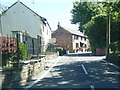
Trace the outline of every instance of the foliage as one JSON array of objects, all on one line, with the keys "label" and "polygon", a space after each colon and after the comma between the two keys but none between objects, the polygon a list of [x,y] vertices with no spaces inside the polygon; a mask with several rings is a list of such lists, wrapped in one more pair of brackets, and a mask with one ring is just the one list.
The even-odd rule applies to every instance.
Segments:
[{"label": "foliage", "polygon": [[73,8],[71,12],[72,14],[72,18],[71,22],[74,24],[79,24],[79,27],[80,31],[84,31],[85,33],[88,37],[90,41],[91,47],[92,51],[93,50],[96,48],[102,48],[106,46],[106,38],[107,22],[107,16],[110,15],[111,17],[111,41],[113,42],[117,42],[119,40],[120,30],[120,1],[116,2],[74,2],[73,4]]},{"label": "foliage", "polygon": [[13,60],[17,57],[16,53],[17,49],[17,43],[16,39],[10,38],[12,37],[4,36],[0,36],[0,37],[2,41],[1,45],[2,43],[2,49],[1,47],[2,51],[2,66],[5,67],[10,67],[13,65],[11,63],[15,61]]},{"label": "foliage", "polygon": [[92,20],[85,24],[84,27],[86,31],[87,32],[85,32],[87,36],[88,34],[89,41],[90,39],[91,47],[92,49],[97,48],[105,48],[106,44],[105,46],[106,42],[105,44],[106,38],[106,19],[105,15],[97,15],[99,16],[94,16],[96,17],[92,18]]},{"label": "foliage", "polygon": [[21,59],[26,60],[27,58],[27,54],[28,50],[27,46],[23,43],[19,42],[18,46],[19,44],[19,49],[20,57]]},{"label": "foliage", "polygon": [[94,2],[95,3],[91,2],[84,2],[78,3],[80,2],[74,2],[73,4],[73,8],[71,12],[72,14],[72,18],[71,22],[74,24],[79,24],[80,25],[79,29],[81,30],[79,31],[83,31],[84,28],[83,27],[84,24],[91,20],[91,18],[97,14],[99,14],[103,12],[100,10],[104,10],[103,9],[102,5],[98,4],[97,5],[97,1],[96,3]]},{"label": "foliage", "polygon": [[56,47],[56,51],[62,51],[64,49],[61,47]]},{"label": "foliage", "polygon": [[116,2],[102,2],[103,6],[106,11],[106,13],[112,14],[111,15],[114,22],[120,22],[120,1]]},{"label": "foliage", "polygon": [[120,55],[120,41],[115,41],[117,42],[112,42],[109,47],[112,49],[110,50],[114,52],[112,53],[119,53]]}]

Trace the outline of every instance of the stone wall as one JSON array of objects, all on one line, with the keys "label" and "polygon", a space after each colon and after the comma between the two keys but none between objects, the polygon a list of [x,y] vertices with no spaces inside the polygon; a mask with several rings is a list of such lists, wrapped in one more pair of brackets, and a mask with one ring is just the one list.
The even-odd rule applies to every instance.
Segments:
[{"label": "stone wall", "polygon": [[109,62],[113,63],[119,67],[120,67],[120,56],[119,56],[116,54],[109,54],[108,56],[107,54],[106,60]]},{"label": "stone wall", "polygon": [[19,88],[24,87],[22,86],[31,80],[34,79],[35,75],[36,76],[45,69],[45,60],[57,58],[55,57],[58,57],[58,53],[55,53],[51,55],[45,55],[45,57],[39,60],[32,60],[22,61],[20,64],[20,68],[14,68],[16,67],[9,69],[5,69],[0,71],[0,89],[1,90],[1,88]]},{"label": "stone wall", "polygon": [[20,66],[19,68],[15,67],[10,69],[5,69],[0,71],[0,89],[1,90],[1,88],[19,88],[24,87],[22,86],[31,80],[41,72],[45,69],[45,60],[57,58],[55,57],[58,57],[58,53],[54,53],[56,54],[49,55],[45,55],[45,57],[39,60],[29,60],[20,62]]},{"label": "stone wall", "polygon": [[30,80],[35,76],[39,74],[39,73],[45,69],[45,64],[44,59],[40,60],[32,60],[24,62],[24,64],[22,61],[22,66],[19,68],[5,69],[1,71],[0,72],[0,87],[5,88],[18,88],[22,87],[22,85]]}]

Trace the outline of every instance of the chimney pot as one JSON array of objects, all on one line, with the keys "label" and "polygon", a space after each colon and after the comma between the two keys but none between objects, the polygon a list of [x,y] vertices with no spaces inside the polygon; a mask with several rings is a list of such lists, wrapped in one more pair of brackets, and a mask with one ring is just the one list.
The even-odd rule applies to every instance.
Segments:
[{"label": "chimney pot", "polygon": [[58,22],[58,30],[60,26],[60,22]]}]

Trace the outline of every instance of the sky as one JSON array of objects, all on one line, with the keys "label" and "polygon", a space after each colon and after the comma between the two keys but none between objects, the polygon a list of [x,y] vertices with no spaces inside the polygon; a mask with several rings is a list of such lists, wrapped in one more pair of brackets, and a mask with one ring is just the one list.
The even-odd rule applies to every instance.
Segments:
[{"label": "sky", "polygon": [[[53,31],[57,29],[58,22],[60,22],[60,25],[63,27],[69,28],[71,29],[78,30],[78,25],[72,24],[71,24],[72,14],[70,13],[73,7],[73,2],[77,1],[78,0],[18,0],[21,1],[22,2],[30,8],[41,16],[47,19],[48,23],[49,23],[52,30]],[[19,1],[17,0],[0,0],[0,4],[1,4],[8,7],[10,6],[17,1]]]}]

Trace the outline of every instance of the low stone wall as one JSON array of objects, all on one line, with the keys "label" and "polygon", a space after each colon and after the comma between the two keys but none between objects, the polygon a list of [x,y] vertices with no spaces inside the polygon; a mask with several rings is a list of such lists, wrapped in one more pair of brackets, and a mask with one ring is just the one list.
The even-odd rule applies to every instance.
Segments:
[{"label": "low stone wall", "polygon": [[21,88],[22,86],[23,85],[30,81],[32,79],[42,71],[45,69],[45,60],[48,59],[52,59],[58,57],[58,53],[55,53],[51,55],[45,55],[45,57],[39,60],[32,60],[22,61],[20,64],[20,68],[5,69],[0,71],[0,89],[1,90],[1,88]]},{"label": "low stone wall", "polygon": [[37,75],[42,71],[45,69],[45,64],[44,60],[29,60],[31,61],[27,61],[23,63],[22,61],[22,66],[19,68],[5,69],[1,71],[0,72],[0,87],[5,88],[19,88],[23,86],[21,85],[27,82],[33,78],[33,77]]},{"label": "low stone wall", "polygon": [[116,54],[109,54],[106,58],[107,61],[113,63],[118,66],[120,67],[120,56],[119,56]]},{"label": "low stone wall", "polygon": [[51,59],[55,58],[59,56],[59,52],[52,54],[48,55],[50,54],[46,55],[45,56],[45,60],[50,59]]}]

